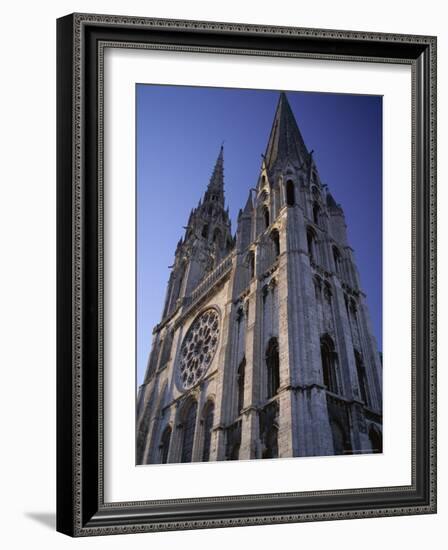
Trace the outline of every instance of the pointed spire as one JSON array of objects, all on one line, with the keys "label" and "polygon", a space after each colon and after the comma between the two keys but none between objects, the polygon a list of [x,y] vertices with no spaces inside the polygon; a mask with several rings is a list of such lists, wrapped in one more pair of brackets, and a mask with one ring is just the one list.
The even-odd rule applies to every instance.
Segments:
[{"label": "pointed spire", "polygon": [[267,169],[270,171],[278,164],[282,165],[285,161],[290,161],[300,166],[309,159],[309,155],[288,100],[285,93],[281,91],[264,159]]},{"label": "pointed spire", "polygon": [[219,224],[230,228],[229,208],[225,209],[224,192],[223,153],[223,146],[221,146],[209,183],[203,197],[199,201],[198,206],[191,211],[188,220],[184,242],[185,243],[189,237],[193,237],[196,235],[201,235],[205,238],[212,226]]},{"label": "pointed spire", "polygon": [[243,211],[245,215],[246,214],[251,214],[253,209],[252,195],[252,191],[250,189],[247,201]]},{"label": "pointed spire", "polygon": [[224,183],[224,172],[223,165],[224,161],[223,154],[223,145],[221,145],[219,154],[215,164],[213,172],[209,182],[205,199],[205,201],[209,192],[218,193],[223,193]]}]

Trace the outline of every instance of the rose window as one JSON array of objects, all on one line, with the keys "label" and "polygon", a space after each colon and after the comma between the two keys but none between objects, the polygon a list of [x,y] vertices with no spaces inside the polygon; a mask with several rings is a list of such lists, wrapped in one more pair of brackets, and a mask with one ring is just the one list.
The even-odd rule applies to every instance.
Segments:
[{"label": "rose window", "polygon": [[210,365],[212,361],[218,345],[220,326],[218,312],[214,309],[208,309],[195,319],[188,331],[182,344],[180,359],[180,376],[181,384],[184,389],[188,389],[198,382],[205,373]]}]

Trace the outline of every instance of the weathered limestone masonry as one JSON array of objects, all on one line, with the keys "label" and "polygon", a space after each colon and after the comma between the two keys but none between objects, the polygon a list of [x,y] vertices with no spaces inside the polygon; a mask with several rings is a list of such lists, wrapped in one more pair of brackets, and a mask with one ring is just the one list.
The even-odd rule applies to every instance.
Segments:
[{"label": "weathered limestone masonry", "polygon": [[154,328],[152,348],[143,384],[139,389],[137,420],[137,460],[138,464],[382,452],[382,368],[352,250],[348,244],[343,210],[321,182],[312,154],[308,152],[285,94],[281,93],[256,189],[239,214],[236,235],[232,235],[229,214],[225,207],[222,147],[204,197],[191,212],[184,237],[177,244],[161,322]]}]

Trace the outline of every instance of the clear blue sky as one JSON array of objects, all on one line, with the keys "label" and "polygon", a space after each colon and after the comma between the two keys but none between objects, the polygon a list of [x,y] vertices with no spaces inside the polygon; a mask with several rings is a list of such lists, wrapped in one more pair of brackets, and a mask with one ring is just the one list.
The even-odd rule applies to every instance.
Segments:
[{"label": "clear blue sky", "polygon": [[[136,119],[137,127],[137,384],[142,382],[151,345],[153,327],[160,321],[167,283],[177,241],[183,234],[191,208],[196,206],[207,185],[222,142],[224,141],[224,166],[226,202],[229,207],[234,233],[238,209],[244,206],[250,188],[256,186],[262,155],[265,151],[279,95],[278,91],[269,91],[169,86],[139,84],[136,89],[137,111]],[[367,295],[374,333],[382,350],[382,97],[376,96],[298,92],[288,92],[287,96],[308,149],[312,149],[322,182],[328,185],[335,199],[344,209],[348,230],[349,242],[354,249],[362,287]]]}]

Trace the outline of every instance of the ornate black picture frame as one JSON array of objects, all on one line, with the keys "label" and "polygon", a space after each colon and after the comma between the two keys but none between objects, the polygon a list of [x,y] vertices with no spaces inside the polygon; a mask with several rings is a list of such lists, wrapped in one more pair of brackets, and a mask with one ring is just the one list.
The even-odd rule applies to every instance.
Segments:
[{"label": "ornate black picture frame", "polygon": [[[58,20],[57,25],[57,194],[58,267],[57,466],[57,530],[72,536],[82,536],[294,522],[436,513],[436,37],[280,27],[83,14],[73,14]],[[125,48],[151,47],[177,51],[225,53],[349,61],[408,64],[412,70],[412,207],[412,483],[407,486],[237,496],[153,501],[149,491],[146,501],[110,503],[104,501],[103,458],[103,163],[103,58],[105,43]]]}]

